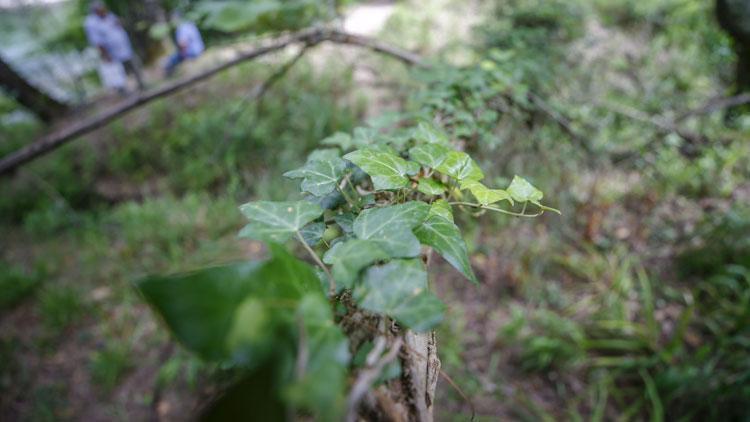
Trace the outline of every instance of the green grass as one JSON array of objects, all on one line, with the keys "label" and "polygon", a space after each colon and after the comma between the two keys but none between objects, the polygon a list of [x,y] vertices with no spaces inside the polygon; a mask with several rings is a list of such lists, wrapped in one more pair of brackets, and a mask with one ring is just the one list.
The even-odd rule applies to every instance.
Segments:
[{"label": "green grass", "polygon": [[43,324],[50,332],[59,333],[70,325],[81,319],[86,314],[87,306],[81,290],[70,286],[54,285],[49,285],[39,293],[38,302],[38,309],[42,319]]},{"label": "green grass", "polygon": [[136,362],[133,358],[131,351],[125,344],[113,341],[110,341],[100,350],[95,351],[90,358],[90,371],[93,381],[100,386],[107,392],[113,389],[127,371],[135,366]]}]

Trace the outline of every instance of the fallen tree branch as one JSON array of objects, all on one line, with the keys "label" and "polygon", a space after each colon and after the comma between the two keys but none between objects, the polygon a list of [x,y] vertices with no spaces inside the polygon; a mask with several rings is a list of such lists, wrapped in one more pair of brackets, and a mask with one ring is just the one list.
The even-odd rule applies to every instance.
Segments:
[{"label": "fallen tree branch", "polygon": [[683,113],[673,120],[678,123],[689,118],[696,116],[710,114],[717,111],[729,108],[740,106],[746,104],[750,104],[750,92],[746,92],[735,96],[718,98],[710,101],[700,107]]},{"label": "fallen tree branch", "polygon": [[303,30],[276,38],[264,45],[239,54],[236,58],[195,75],[173,82],[147,92],[138,93],[101,112],[49,133],[30,144],[0,159],[0,175],[8,173],[22,165],[61,146],[69,141],[103,126],[129,112],[137,108],[160,98],[176,93],[241,63],[252,60],[297,43],[314,44],[327,41],[338,44],[358,46],[395,58],[409,65],[427,66],[420,57],[412,53],[371,38],[348,33],[335,29],[314,28]]},{"label": "fallen tree branch", "polygon": [[699,146],[708,142],[708,139],[703,135],[686,131],[679,127],[676,123],[657,116],[653,117],[639,110],[626,106],[608,103],[600,104],[610,111],[628,118],[655,126],[661,133],[673,133],[680,137],[689,145],[685,152],[691,152]]}]

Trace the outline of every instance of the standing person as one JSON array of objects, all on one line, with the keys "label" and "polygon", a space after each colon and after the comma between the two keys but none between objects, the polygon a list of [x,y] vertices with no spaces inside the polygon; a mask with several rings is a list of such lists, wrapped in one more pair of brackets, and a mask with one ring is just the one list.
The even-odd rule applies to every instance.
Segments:
[{"label": "standing person", "polygon": [[177,26],[175,33],[175,40],[178,51],[168,58],[165,68],[165,75],[168,77],[172,75],[179,64],[188,59],[192,59],[197,57],[204,51],[204,44],[198,28],[193,22],[183,19],[179,13],[175,12],[173,15],[173,20]]},{"label": "standing person", "polygon": [[90,8],[91,13],[86,18],[84,22],[84,28],[90,44],[98,48],[102,60],[108,63],[113,61],[121,63],[127,72],[135,77],[139,89],[143,89],[144,85],[142,80],[140,60],[133,52],[130,40],[118,17],[109,11],[102,1],[92,1]]}]

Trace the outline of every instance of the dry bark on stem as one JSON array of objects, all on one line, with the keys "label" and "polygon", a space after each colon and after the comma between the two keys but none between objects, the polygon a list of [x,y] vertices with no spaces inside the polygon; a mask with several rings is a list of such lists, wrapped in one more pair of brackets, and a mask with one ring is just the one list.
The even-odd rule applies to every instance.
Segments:
[{"label": "dry bark on stem", "polygon": [[304,44],[313,45],[323,42],[357,46],[390,56],[410,65],[426,66],[420,57],[412,53],[371,38],[352,34],[335,29],[319,28],[302,30],[273,39],[264,45],[240,54],[235,58],[198,74],[181,79],[152,90],[135,94],[123,100],[114,106],[101,112],[73,123],[47,134],[34,142],[0,159],[0,175],[11,172],[16,168],[63,145],[69,141],[103,126],[129,112],[155,100],[176,93],[238,64],[255,59],[294,44]]}]

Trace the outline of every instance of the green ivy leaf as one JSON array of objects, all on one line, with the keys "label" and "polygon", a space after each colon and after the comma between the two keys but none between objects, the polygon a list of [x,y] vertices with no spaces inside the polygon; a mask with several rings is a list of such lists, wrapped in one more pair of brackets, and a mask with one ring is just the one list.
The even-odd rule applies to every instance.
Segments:
[{"label": "green ivy leaf", "polygon": [[445,158],[435,169],[440,172],[448,175],[456,179],[460,182],[471,180],[477,181],[483,179],[484,175],[479,167],[469,155],[463,152],[457,151],[450,151]]},{"label": "green ivy leaf", "polygon": [[435,169],[444,162],[452,150],[442,145],[436,144],[427,144],[423,145],[419,145],[414,147],[409,150],[409,154],[411,159],[427,167]]},{"label": "green ivy leaf", "polygon": [[341,154],[338,148],[326,148],[322,149],[318,149],[314,150],[309,154],[307,158],[307,162],[316,161],[324,161],[333,160],[340,157]]},{"label": "green ivy leaf", "polygon": [[507,191],[499,189],[489,189],[481,183],[473,180],[469,180],[461,184],[461,189],[463,190],[468,189],[482,205],[489,205],[504,200],[508,200],[512,206],[513,202],[511,196]]},{"label": "green ivy leaf", "polygon": [[454,224],[452,220],[444,217],[444,205],[434,205],[436,211],[427,217],[425,221],[413,231],[421,243],[432,247],[452,265],[473,283],[479,283],[471,267],[465,242],[458,227]]},{"label": "green ivy leaf", "polygon": [[429,195],[439,195],[445,192],[446,188],[443,184],[433,179],[420,178],[417,189],[420,192]]},{"label": "green ivy leaf", "polygon": [[507,189],[507,191],[514,200],[518,202],[538,202],[544,197],[542,192],[520,176],[516,175]]},{"label": "green ivy leaf", "polygon": [[308,294],[315,294],[325,299],[325,293],[313,269],[307,264],[291,256],[281,246],[270,244],[272,257],[265,261],[235,264],[205,269],[190,273],[171,276],[159,276],[147,278],[137,283],[137,287],[149,303],[162,317],[179,341],[204,359],[223,361],[230,360],[246,365],[254,365],[266,357],[268,352],[274,350],[270,345],[276,341],[271,326],[283,322],[287,309],[281,303],[293,303]]},{"label": "green ivy leaf", "polygon": [[282,242],[290,238],[303,227],[323,214],[323,210],[319,205],[306,201],[282,202],[258,201],[247,203],[241,206],[240,210],[251,222],[240,231],[240,236],[259,240]]},{"label": "green ivy leaf", "polygon": [[345,233],[352,233],[353,229],[353,225],[355,217],[353,213],[349,212],[344,213],[335,215],[334,220],[341,228]]},{"label": "green ivy leaf", "polygon": [[393,257],[413,257],[418,255],[420,251],[420,245],[416,236],[412,233],[412,229],[421,223],[426,217],[429,211],[429,207],[426,203],[419,201],[411,201],[403,204],[379,208],[373,208],[363,211],[354,222],[353,228],[356,236],[361,239],[368,239],[374,241]]},{"label": "green ivy leaf", "polygon": [[442,217],[451,222],[453,222],[453,215],[452,210],[450,205],[447,201],[443,199],[439,199],[431,204],[429,212],[427,217],[435,215]]},{"label": "green ivy leaf", "polygon": [[413,162],[407,161],[396,155],[385,152],[380,152],[373,149],[363,149],[355,151],[344,156],[344,158],[350,161],[359,167],[371,177],[375,190],[388,190],[405,188],[409,186],[409,180],[407,176],[416,174],[419,170],[419,166]]},{"label": "green ivy leaf", "polygon": [[305,225],[300,231],[300,233],[307,244],[311,246],[315,246],[321,241],[326,228],[325,223],[321,222],[316,222]]},{"label": "green ivy leaf", "polygon": [[295,344],[305,347],[304,351],[296,350],[295,356],[302,354],[307,357],[301,376],[284,388],[283,394],[294,407],[312,410],[319,420],[340,420],[345,401],[344,392],[346,387],[348,368],[350,357],[347,338],[334,322],[330,304],[319,296],[308,295],[301,300],[295,313],[295,321],[302,331],[298,330]]},{"label": "green ivy leaf", "polygon": [[415,331],[422,332],[434,328],[443,318],[444,304],[428,290],[427,279],[427,274],[421,261],[417,259],[395,260],[383,265],[371,267],[365,273],[362,284],[356,287],[353,293],[353,297],[363,309],[387,315]]},{"label": "green ivy leaf", "polygon": [[425,122],[420,122],[414,132],[413,137],[419,142],[433,144],[438,144],[447,145],[449,142],[449,136],[435,125]]},{"label": "green ivy leaf", "polygon": [[304,167],[284,173],[284,176],[290,178],[302,178],[301,190],[316,196],[323,196],[329,194],[334,191],[345,171],[346,167],[346,162],[340,158],[335,157],[324,161],[316,160],[308,161]]},{"label": "green ivy leaf", "polygon": [[369,240],[357,239],[352,239],[345,242],[338,242],[324,255],[323,260],[326,264],[333,265],[332,272],[338,288],[352,288],[361,270],[372,263],[382,260],[390,258],[389,254],[379,246],[377,242]]},{"label": "green ivy leaf", "polygon": [[342,151],[347,151],[351,149],[355,146],[354,142],[352,138],[349,134],[342,132],[337,132],[332,135],[320,141],[324,145],[336,146],[340,147]]}]

